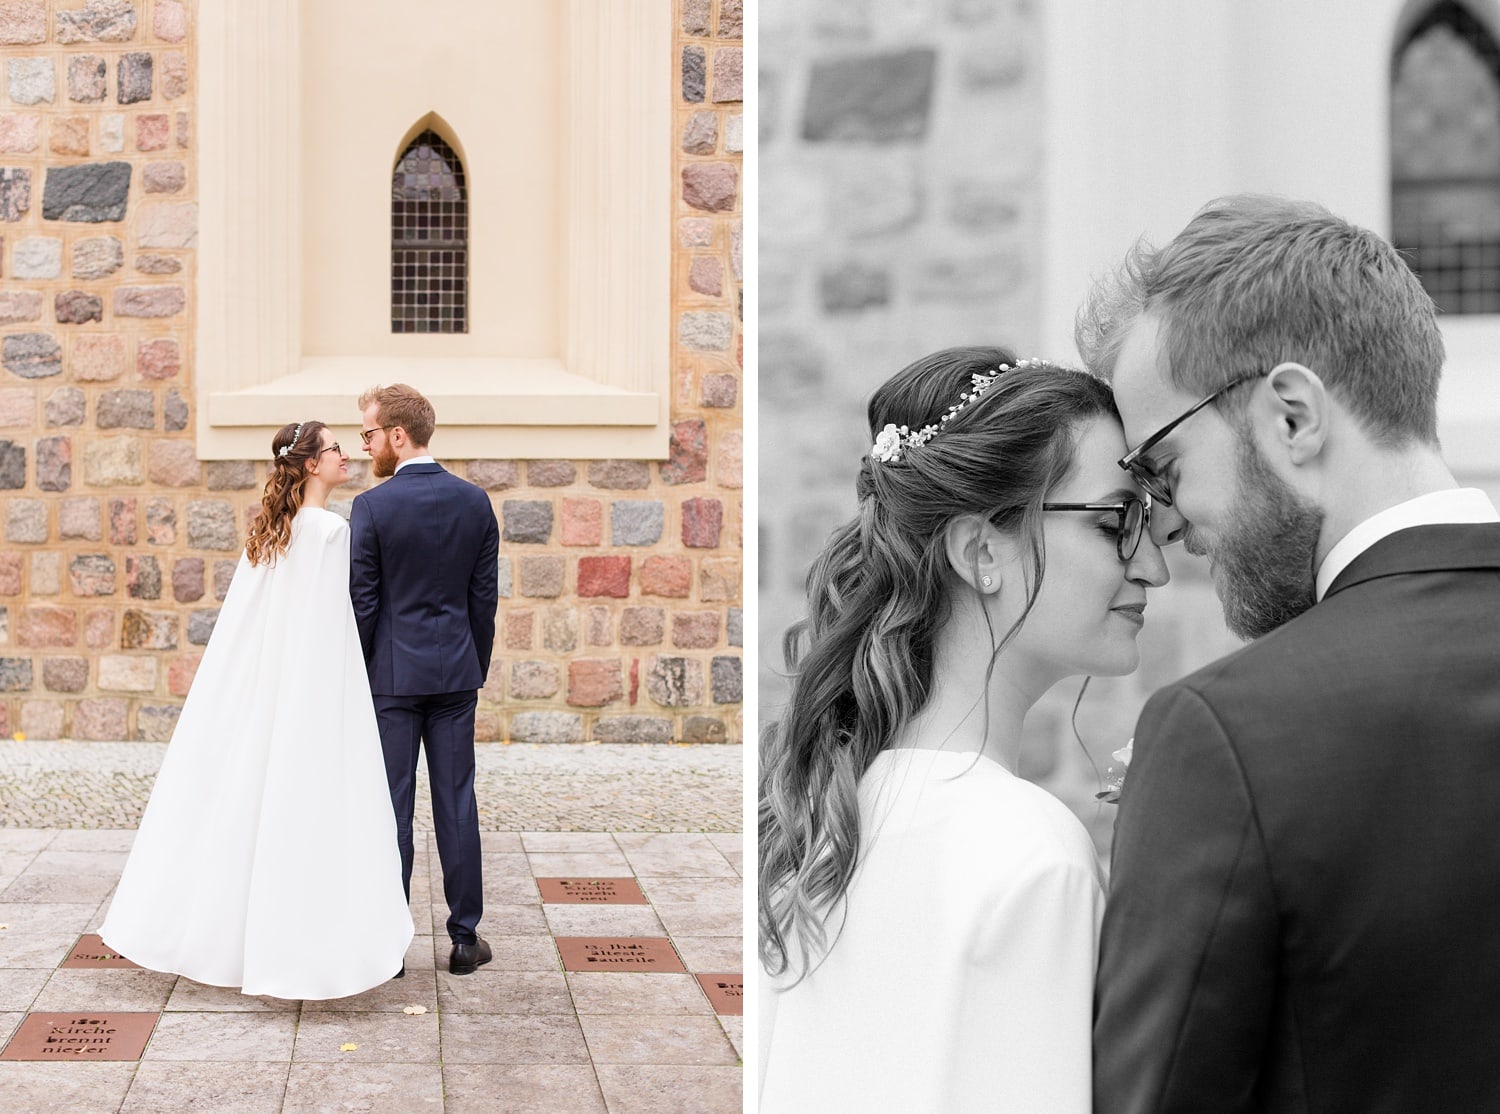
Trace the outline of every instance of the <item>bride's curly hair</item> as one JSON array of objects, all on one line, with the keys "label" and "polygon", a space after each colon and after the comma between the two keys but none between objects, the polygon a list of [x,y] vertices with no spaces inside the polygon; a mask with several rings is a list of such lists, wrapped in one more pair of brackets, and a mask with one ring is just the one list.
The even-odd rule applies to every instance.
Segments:
[{"label": "bride's curly hair", "polygon": [[[771,974],[807,974],[814,953],[827,954],[825,919],[842,897],[856,871],[860,832],[856,784],[874,759],[925,704],[931,692],[936,637],[950,617],[953,591],[963,584],[948,564],[944,527],[958,515],[977,514],[1027,540],[1026,606],[1020,620],[995,643],[991,663],[1028,615],[1040,586],[1045,557],[1040,526],[1044,497],[1072,468],[1077,437],[1087,419],[1118,414],[1108,385],[1084,372],[1031,361],[1003,372],[981,399],[966,406],[927,443],[902,450],[899,461],[884,463],[865,456],[857,479],[858,515],[833,534],[806,577],[807,613],[784,637],[784,652],[792,683],[787,706],[762,734],[758,829],[759,848],[758,911],[761,962]],[[916,361],[876,389],[867,409],[871,437],[890,423],[916,430],[937,422],[970,388],[971,376],[1017,363],[1010,352],[993,346],[946,349]]]},{"label": "bride's curly hair", "polygon": [[252,524],[246,542],[246,555],[252,565],[273,564],[277,556],[285,552],[290,542],[292,520],[302,505],[308,476],[305,465],[317,451],[326,424],[313,421],[304,423],[288,423],[273,436],[271,470],[263,492],[261,507]]}]

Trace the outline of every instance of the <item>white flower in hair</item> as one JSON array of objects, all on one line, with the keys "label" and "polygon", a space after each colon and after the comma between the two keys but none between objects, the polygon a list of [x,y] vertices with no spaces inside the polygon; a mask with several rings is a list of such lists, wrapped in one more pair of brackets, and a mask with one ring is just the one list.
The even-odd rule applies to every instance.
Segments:
[{"label": "white flower in hair", "polygon": [[979,400],[997,381],[1001,373],[1016,368],[1044,364],[1043,360],[1029,358],[1018,361],[1015,365],[1001,364],[992,372],[972,374],[969,388],[961,396],[959,402],[949,407],[937,424],[929,424],[912,433],[906,425],[887,424],[877,437],[871,452],[872,459],[884,463],[898,462],[904,450],[923,445],[932,440],[948,423],[970,404]]},{"label": "white flower in hair", "polygon": [[883,462],[899,461],[902,438],[909,432],[907,427],[888,423],[877,436],[870,454],[875,460]]}]

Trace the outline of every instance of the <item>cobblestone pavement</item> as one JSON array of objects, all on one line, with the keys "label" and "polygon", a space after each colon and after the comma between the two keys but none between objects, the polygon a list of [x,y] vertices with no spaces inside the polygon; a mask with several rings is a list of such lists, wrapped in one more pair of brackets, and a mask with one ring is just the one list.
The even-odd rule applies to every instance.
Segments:
[{"label": "cobblestone pavement", "polygon": [[[482,831],[739,832],[742,828],[742,747],[731,745],[640,746],[597,744],[492,744],[476,745],[476,790]],[[0,740],[0,828],[133,828],[138,824],[167,743],[47,742]],[[424,768],[419,766],[417,828],[431,831],[430,802]]]},{"label": "cobblestone pavement", "polygon": [[[158,971],[62,966],[101,925],[166,746],[154,743],[0,742],[0,1046],[36,1015],[146,1018],[151,1034],[136,1058],[109,1062],[0,1061],[0,1109],[65,1114],[141,1114],[192,1109],[297,1114],[315,1110],[465,1114],[501,1110],[730,1114],[742,1110],[743,1019],[733,996],[744,961],[740,746],[480,745],[477,750],[486,907],[480,930],[494,948],[494,961],[466,977],[449,974],[441,868],[431,833],[417,843],[411,907],[416,934],[406,957],[406,976],[345,999],[320,1003],[253,997]],[[607,956],[646,937],[667,945],[673,964],[664,970],[566,970],[564,945],[583,945],[591,937]],[[640,886],[645,905],[560,904],[542,896],[540,878],[628,878]],[[424,775],[417,824],[431,826]]]}]

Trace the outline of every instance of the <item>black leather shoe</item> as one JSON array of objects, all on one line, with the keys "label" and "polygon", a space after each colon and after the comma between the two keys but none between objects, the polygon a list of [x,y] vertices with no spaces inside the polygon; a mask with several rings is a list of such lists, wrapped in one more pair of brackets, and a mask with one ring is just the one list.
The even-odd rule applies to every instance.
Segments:
[{"label": "black leather shoe", "polygon": [[392,977],[397,979],[404,978],[406,974],[405,966],[403,961],[400,970]]},{"label": "black leather shoe", "polygon": [[474,972],[478,967],[491,961],[492,953],[490,945],[481,938],[476,937],[476,942],[472,944],[455,943],[450,956],[449,971],[455,975],[464,975]]}]

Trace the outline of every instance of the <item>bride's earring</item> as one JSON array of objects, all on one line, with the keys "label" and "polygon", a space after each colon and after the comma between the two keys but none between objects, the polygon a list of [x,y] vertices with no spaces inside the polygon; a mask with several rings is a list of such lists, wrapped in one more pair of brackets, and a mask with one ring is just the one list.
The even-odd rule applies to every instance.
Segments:
[{"label": "bride's earring", "polygon": [[981,578],[981,585],[987,590],[993,586],[993,581],[991,576],[987,575],[983,575]]}]

